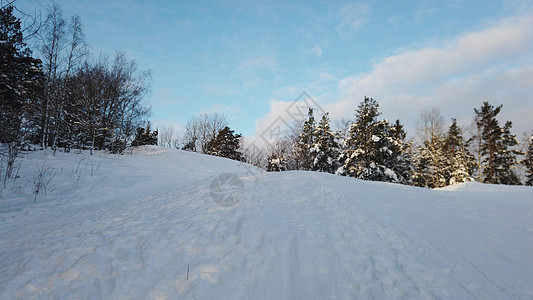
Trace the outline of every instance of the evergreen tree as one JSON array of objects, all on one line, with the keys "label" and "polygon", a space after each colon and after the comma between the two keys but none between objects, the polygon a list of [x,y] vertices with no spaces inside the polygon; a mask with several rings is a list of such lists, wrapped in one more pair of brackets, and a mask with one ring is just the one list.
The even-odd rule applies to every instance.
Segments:
[{"label": "evergreen tree", "polygon": [[43,75],[41,69],[41,62],[33,58],[30,50],[25,44],[22,33],[20,20],[13,15],[13,6],[7,5],[0,10],[0,53],[0,75],[2,78],[0,81],[0,142],[5,143],[13,143],[20,144],[23,140],[23,134],[32,132],[23,132],[24,128],[31,129],[35,126],[31,123],[35,120],[31,114],[39,97],[42,96]]},{"label": "evergreen tree", "polygon": [[350,127],[348,137],[345,141],[345,149],[339,157],[339,161],[341,166],[337,171],[338,174],[368,180],[398,182],[404,182],[403,177],[394,170],[397,164],[400,154],[399,147],[395,146],[395,142],[393,136],[395,134],[401,135],[401,133],[391,131],[391,126],[387,120],[378,120],[379,113],[379,105],[375,99],[365,97],[364,101],[360,104],[356,112],[356,120]]},{"label": "evergreen tree", "polygon": [[433,188],[434,186],[433,180],[434,176],[434,172],[432,155],[429,149],[426,145],[422,145],[417,147],[415,152],[413,155],[413,163],[414,167],[412,179],[412,184],[416,186],[429,188]]},{"label": "evergreen tree", "polygon": [[227,126],[226,125],[223,129],[219,130],[215,137],[207,143],[206,148],[207,154],[223,157],[239,161],[243,161],[243,157],[241,152],[239,150],[240,146],[240,142],[241,134],[234,134],[234,131]]},{"label": "evergreen tree", "polygon": [[151,127],[149,122],[146,126],[146,128],[140,127],[137,128],[137,132],[134,141],[132,142],[132,146],[153,145],[157,145],[158,136],[158,132],[156,129],[155,131],[151,131]]},{"label": "evergreen tree", "polygon": [[482,180],[484,183],[503,184],[520,184],[520,180],[513,170],[514,165],[518,162],[516,156],[520,154],[520,151],[513,149],[518,143],[516,136],[511,134],[510,130],[513,124],[508,120],[503,128],[499,126],[499,122],[496,118],[497,114],[501,111],[502,105],[495,107],[486,102],[483,105],[480,109],[474,109],[477,116],[477,125],[480,129],[482,142],[480,149],[483,157],[482,162]]},{"label": "evergreen tree", "polygon": [[522,162],[526,169],[526,180],[525,185],[532,186],[533,186],[533,133],[529,138],[527,150],[524,160]]},{"label": "evergreen tree", "polygon": [[475,164],[475,160],[468,150],[467,145],[463,137],[461,128],[457,125],[457,121],[453,117],[451,126],[450,126],[444,143],[446,160],[445,163],[445,171],[446,169],[445,177],[447,184],[450,185],[457,183],[465,182],[474,180],[472,173]]},{"label": "evergreen tree", "polygon": [[371,143],[379,137],[373,135],[375,134],[377,125],[377,118],[380,114],[378,110],[378,105],[377,101],[371,98],[365,97],[356,111],[356,119],[349,129],[348,136],[344,142],[344,150],[339,159],[341,166],[337,172],[342,175],[358,178],[364,178],[373,160]]},{"label": "evergreen tree", "polygon": [[501,139],[496,144],[497,148],[495,160],[497,166],[500,166],[495,171],[496,178],[498,178],[498,183],[509,185],[521,185],[521,182],[518,176],[514,170],[518,163],[517,156],[525,154],[516,148],[519,143],[515,135],[511,134],[512,123],[511,121],[507,121],[501,131]]},{"label": "evergreen tree", "polygon": [[396,120],[394,124],[390,127],[389,132],[390,137],[391,141],[391,154],[387,163],[387,167],[388,166],[395,172],[399,182],[405,184],[410,184],[413,171],[410,152],[411,144],[406,141],[407,135],[402,125],[399,120]]},{"label": "evergreen tree", "polygon": [[287,162],[286,158],[282,155],[278,155],[274,153],[273,153],[268,156],[267,161],[267,168],[266,168],[268,172],[277,172],[286,171],[287,169]]},{"label": "evergreen tree", "polygon": [[313,170],[316,171],[333,173],[338,169],[337,160],[339,154],[337,142],[335,141],[335,137],[330,128],[330,123],[329,114],[327,113],[323,115],[323,116],[315,130],[316,141],[311,150],[311,152],[315,158],[313,162]]},{"label": "evergreen tree", "polygon": [[316,124],[315,119],[313,115],[313,109],[309,107],[308,114],[308,118],[304,121],[300,135],[299,135],[295,146],[295,156],[299,159],[300,169],[305,170],[312,170],[315,157],[316,153],[311,150],[316,140],[316,131],[315,133]]}]

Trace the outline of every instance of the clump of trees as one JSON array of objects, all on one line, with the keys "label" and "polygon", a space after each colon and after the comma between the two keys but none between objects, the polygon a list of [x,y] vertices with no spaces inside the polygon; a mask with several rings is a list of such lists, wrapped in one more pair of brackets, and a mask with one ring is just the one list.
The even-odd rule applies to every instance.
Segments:
[{"label": "clump of trees", "polygon": [[518,142],[515,135],[511,134],[512,123],[508,120],[502,128],[497,117],[503,106],[495,107],[486,102],[478,109],[474,109],[473,133],[470,138],[465,138],[465,130],[459,126],[455,118],[451,118],[451,124],[447,127],[439,108],[430,108],[421,112],[417,128],[417,140],[407,139],[407,134],[399,119],[392,123],[381,117],[378,100],[365,97],[355,111],[354,119],[335,123],[341,129],[337,131],[331,130],[331,121],[328,113],[323,114],[317,123],[313,109],[309,108],[307,116],[304,120],[296,121],[284,137],[270,143],[261,149],[254,144],[244,146],[241,135],[231,130],[225,117],[219,114],[203,114],[189,119],[180,135],[173,127],[164,127],[160,137],[159,145],[244,161],[272,172],[302,170],[324,172],[366,180],[390,182],[429,188],[438,188],[464,182],[475,181],[497,184],[522,184],[518,170],[521,166],[525,171],[525,184],[533,185],[533,142],[529,136],[524,159],[519,162],[518,157],[525,153],[518,149]]},{"label": "clump of trees", "polygon": [[205,154],[228,158],[239,161],[245,161],[244,155],[242,151],[242,138],[241,134],[236,134],[228,125],[227,119],[224,115],[217,113],[205,113],[191,117],[186,123],[180,132],[172,126],[166,126],[162,127],[159,135],[159,146],[168,147]]},{"label": "clump of trees", "polygon": [[431,108],[423,111],[420,115],[416,141],[407,139],[407,134],[399,120],[392,123],[380,118],[379,104],[375,99],[365,97],[356,110],[354,121],[339,122],[341,131],[333,132],[330,128],[330,121],[327,113],[323,115],[321,121],[317,124],[313,115],[313,110],[309,109],[307,118],[295,126],[288,136],[271,144],[267,151],[265,167],[269,171],[304,170],[327,172],[367,180],[392,182],[430,188],[437,188],[458,183],[476,180],[480,182],[499,184],[521,184],[520,177],[517,171],[520,166],[524,167],[526,178],[525,184],[533,184],[532,142],[530,138],[525,159],[519,163],[518,157],[524,153],[517,148],[518,142],[515,135],[511,134],[512,123],[508,120],[502,128],[496,118],[502,106],[495,107],[486,102],[478,109],[474,109],[475,117],[474,123],[475,133],[468,139],[464,137],[464,131],[457,123],[457,119],[451,118],[451,124],[447,128],[439,109]]},{"label": "clump of trees", "polygon": [[104,55],[94,58],[90,57],[80,17],[74,15],[69,21],[65,20],[60,6],[55,2],[48,9],[46,18],[36,35],[37,56],[33,54],[23,37],[20,20],[13,15],[13,5],[7,5],[0,10],[1,34],[0,39],[5,42],[0,43],[2,79],[0,91],[2,97],[0,122],[2,127],[0,138],[1,143],[15,143],[17,147],[35,145],[43,149],[50,148],[54,149],[63,148],[68,152],[72,148],[120,151],[133,141],[138,127],[143,127],[150,114],[150,107],[143,101],[149,90],[150,73],[138,69],[134,61],[128,60],[124,52],[119,52],[111,59]]},{"label": "clump of trees", "polygon": [[[96,58],[90,56],[83,31],[83,25],[79,16],[72,16],[69,20],[65,19],[60,6],[56,2],[48,7],[46,19],[31,31],[35,52],[29,46],[28,37],[23,34],[30,28],[22,28],[20,19],[14,15],[15,6],[10,2],[0,8],[0,149],[2,161],[0,168],[4,182],[13,175],[13,169],[22,149],[49,148],[55,150],[62,148],[66,151],[74,149],[105,150],[109,150],[116,153],[121,152],[135,140],[150,115],[150,106],[143,100],[149,91],[150,72],[139,70],[134,61],[128,60],[124,52],[117,52],[113,58],[102,55]],[[153,135],[157,132],[152,132],[151,144],[156,143]]]}]

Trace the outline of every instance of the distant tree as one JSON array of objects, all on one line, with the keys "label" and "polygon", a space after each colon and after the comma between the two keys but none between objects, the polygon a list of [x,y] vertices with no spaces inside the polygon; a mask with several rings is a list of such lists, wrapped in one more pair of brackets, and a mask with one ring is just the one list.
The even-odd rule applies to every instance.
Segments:
[{"label": "distant tree", "polygon": [[370,179],[372,170],[375,165],[372,165],[375,156],[373,143],[379,139],[375,134],[377,130],[379,122],[377,118],[380,114],[379,110],[379,106],[376,100],[365,97],[356,111],[356,120],[351,124],[348,135],[344,143],[345,151],[339,157],[341,166],[339,174],[364,179]]},{"label": "distant tree", "polygon": [[284,139],[282,140],[276,140],[271,143],[267,145],[267,153],[270,153],[267,155],[266,170],[269,172],[277,172],[291,170],[291,167],[289,159],[294,143],[288,139]]},{"label": "distant tree", "polygon": [[518,164],[518,155],[525,155],[517,147],[519,143],[515,135],[511,134],[512,123],[511,121],[507,121],[502,129],[501,142],[497,143],[498,148],[496,159],[497,165],[501,166],[496,173],[499,178],[499,183],[509,185],[521,185],[520,179],[515,170]]},{"label": "distant tree", "polygon": [[266,170],[269,172],[275,172],[286,171],[287,169],[287,162],[285,157],[281,155],[278,156],[277,154],[273,153],[267,157],[267,165]]},{"label": "distant tree", "polygon": [[391,152],[386,163],[387,166],[394,171],[398,179],[397,182],[404,184],[411,184],[413,169],[410,151],[412,147],[411,143],[407,141],[407,134],[399,120],[396,121],[389,129],[390,148]]},{"label": "distant tree", "polygon": [[528,141],[527,149],[524,160],[523,159],[521,163],[525,166],[526,170],[526,178],[525,185],[532,186],[533,184],[533,134],[531,134]]},{"label": "distant tree", "polygon": [[438,108],[433,107],[422,111],[418,122],[417,131],[419,139],[421,144],[416,148],[414,160],[414,167],[413,184],[421,187],[436,188],[446,186],[447,182],[445,174],[449,171],[446,163],[445,148],[444,120]]},{"label": "distant tree", "polygon": [[217,113],[209,114],[205,113],[191,118],[186,122],[182,135],[185,145],[182,149],[190,151],[208,154],[207,143],[213,139],[219,131],[228,125],[228,121],[224,115]]},{"label": "distant tree", "polygon": [[335,139],[335,135],[330,128],[330,123],[329,114],[325,113],[316,127],[315,132],[316,142],[310,150],[314,157],[312,169],[316,171],[333,173],[337,170],[338,166],[339,147]]},{"label": "distant tree", "polygon": [[206,154],[227,158],[239,161],[243,161],[243,157],[240,151],[240,142],[241,134],[234,134],[234,131],[227,126],[226,126],[218,132],[214,138],[209,141],[206,145]]},{"label": "distant tree", "polygon": [[153,145],[157,145],[158,137],[158,131],[156,130],[152,131],[150,123],[148,122],[146,126],[146,128],[140,127],[137,128],[137,132],[135,136],[135,138],[132,143],[132,146]]},{"label": "distant tree", "polygon": [[486,102],[483,105],[480,109],[474,109],[477,116],[477,125],[480,129],[482,142],[480,147],[483,158],[482,162],[483,166],[482,180],[486,183],[501,184],[507,184],[512,185],[521,184],[519,179],[513,169],[517,162],[517,157],[521,152],[512,148],[518,145],[517,137],[511,134],[510,130],[513,122],[507,121],[504,127],[500,127],[499,123],[496,117],[501,110],[502,105],[495,107]]},{"label": "distant tree", "polygon": [[461,129],[457,124],[457,120],[453,118],[451,126],[450,126],[444,143],[446,160],[445,163],[447,172],[445,176],[447,184],[450,185],[457,183],[472,181],[474,180],[472,175],[475,164],[475,158],[468,150],[467,144],[463,138]]},{"label": "distant tree", "polygon": [[313,113],[313,109],[309,107],[308,113],[308,117],[304,122],[300,133],[295,146],[295,155],[299,158],[300,164],[300,169],[305,170],[313,170],[313,164],[316,153],[311,150],[317,138],[315,130],[316,126],[316,122]]},{"label": "distant tree", "polygon": [[182,146],[180,138],[178,135],[178,131],[176,130],[174,126],[170,125],[171,126],[164,126],[159,130],[159,134],[158,136],[159,138],[158,145],[165,147],[178,149],[182,148]]},{"label": "distant tree", "polygon": [[365,97],[357,109],[355,122],[350,127],[348,136],[344,143],[344,149],[339,158],[341,166],[337,171],[338,174],[367,180],[396,182],[401,183],[406,181],[400,173],[394,170],[400,164],[399,159],[401,156],[401,147],[398,147],[399,142],[394,140],[394,136],[402,136],[402,132],[394,132],[390,124],[387,120],[378,120],[380,115],[378,102],[374,99]]}]

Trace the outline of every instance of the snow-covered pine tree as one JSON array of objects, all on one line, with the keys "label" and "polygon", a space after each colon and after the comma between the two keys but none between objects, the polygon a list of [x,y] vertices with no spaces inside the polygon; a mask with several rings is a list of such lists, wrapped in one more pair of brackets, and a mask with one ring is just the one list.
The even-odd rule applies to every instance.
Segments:
[{"label": "snow-covered pine tree", "polygon": [[483,183],[503,184],[516,185],[521,184],[519,179],[513,169],[517,161],[517,155],[522,154],[517,150],[512,148],[519,144],[515,135],[511,134],[510,130],[513,122],[507,121],[504,127],[500,127],[496,116],[501,111],[502,105],[495,107],[486,102],[483,105],[480,109],[474,109],[477,116],[477,125],[481,130],[481,153],[483,157],[482,162],[483,171],[482,178]]},{"label": "snow-covered pine tree", "polygon": [[496,176],[500,184],[513,185],[521,185],[520,179],[514,170],[517,166],[518,162],[517,157],[524,154],[520,150],[516,149],[519,143],[515,135],[511,134],[512,122],[508,120],[501,131],[501,140],[497,142],[496,163],[500,167],[496,169]]},{"label": "snow-covered pine tree", "polygon": [[356,120],[350,127],[349,133],[345,143],[343,152],[339,157],[339,161],[341,166],[336,173],[341,175],[354,177],[361,179],[379,181],[402,182],[401,176],[394,171],[394,165],[397,163],[394,142],[390,132],[391,126],[387,120],[378,120],[378,116],[380,115],[378,102],[371,98],[365,97],[359,106],[356,112]]},{"label": "snow-covered pine tree", "polygon": [[411,181],[412,184],[416,186],[429,188],[433,187],[433,173],[434,168],[432,166],[433,161],[431,151],[430,153],[429,148],[424,145],[419,145],[421,146],[417,146],[413,154],[413,175]]},{"label": "snow-covered pine tree", "polygon": [[462,130],[457,124],[457,120],[452,117],[452,123],[450,126],[444,143],[446,159],[445,163],[447,172],[445,175],[446,181],[448,185],[452,185],[458,183],[472,181],[474,180],[472,173],[475,163],[475,159],[473,155],[471,155],[467,148],[467,145],[462,135]]},{"label": "snow-covered pine tree", "polygon": [[325,113],[318,124],[315,131],[316,141],[311,150],[314,156],[313,166],[312,170],[316,171],[333,173],[338,169],[337,160],[339,153],[338,145],[335,140],[335,136],[330,127],[329,113]]},{"label": "snow-covered pine tree", "polygon": [[207,154],[216,156],[223,157],[239,161],[243,161],[243,157],[241,152],[239,150],[240,146],[240,142],[241,134],[234,134],[234,131],[227,126],[226,125],[223,129],[219,130],[218,134],[206,144]]},{"label": "snow-covered pine tree", "polygon": [[274,153],[273,153],[268,156],[267,161],[267,171],[270,172],[277,172],[286,171],[287,169],[287,162],[286,158],[282,155],[278,155]]},{"label": "snow-covered pine tree", "polygon": [[[132,143],[132,146],[153,145],[157,145],[157,143],[158,131],[156,130],[152,131],[150,122],[147,122],[146,128],[140,127],[137,128],[137,132],[136,133],[135,138]],[[116,149],[117,154],[118,153],[122,151],[119,149]],[[112,150],[113,152],[113,149],[109,149]]]},{"label": "snow-covered pine tree", "polygon": [[300,169],[305,170],[312,170],[315,156],[315,153],[311,151],[311,149],[315,143],[316,139],[315,130],[316,126],[316,122],[313,113],[313,109],[309,107],[308,114],[308,118],[304,121],[300,135],[299,135],[295,146],[295,154],[299,159],[300,165]]},{"label": "snow-covered pine tree", "polygon": [[339,157],[340,167],[337,171],[338,174],[357,178],[363,178],[372,162],[371,153],[372,152],[371,145],[373,138],[378,139],[374,134],[377,126],[377,118],[380,114],[378,110],[379,105],[375,99],[365,97],[358,107],[355,114],[356,120],[351,125],[347,137],[344,142],[344,150]]},{"label": "snow-covered pine tree", "polygon": [[407,134],[399,120],[396,120],[394,124],[390,126],[389,133],[391,141],[392,147],[391,145],[392,154],[387,164],[391,169],[395,172],[399,182],[403,184],[410,184],[411,179],[413,170],[410,151],[411,147],[411,143],[406,142]]},{"label": "snow-covered pine tree", "polygon": [[527,149],[524,160],[521,163],[525,166],[526,170],[526,178],[525,185],[532,186],[533,186],[533,133],[529,138]]}]

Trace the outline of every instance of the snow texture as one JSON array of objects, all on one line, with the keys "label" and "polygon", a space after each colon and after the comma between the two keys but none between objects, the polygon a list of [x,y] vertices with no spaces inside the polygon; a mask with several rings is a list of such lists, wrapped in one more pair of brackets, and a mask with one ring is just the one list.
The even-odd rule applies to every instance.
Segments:
[{"label": "snow texture", "polygon": [[[46,195],[38,195],[36,203],[32,203],[31,184],[24,181],[42,161],[43,152],[28,153],[22,162],[21,177],[14,185],[3,190],[0,205],[0,299],[72,298],[91,299],[396,299],[533,299],[533,188],[466,183],[437,190],[423,189],[395,184],[364,181],[323,173],[298,171],[270,173],[230,160],[175,150],[146,146],[122,156],[98,153],[94,156],[58,153],[55,158],[48,154],[46,164],[57,172]],[[244,185],[243,197],[235,206],[219,207],[209,198],[209,184],[218,173],[236,173]]]}]

